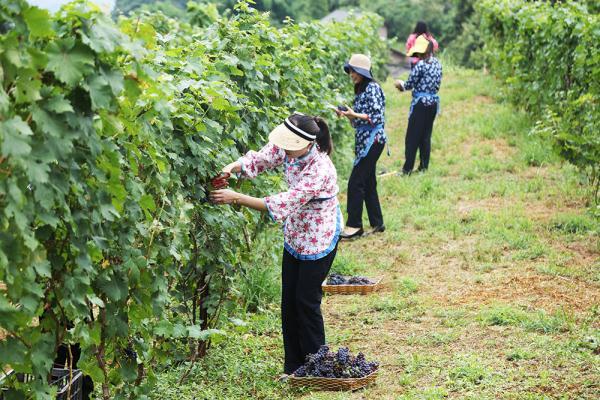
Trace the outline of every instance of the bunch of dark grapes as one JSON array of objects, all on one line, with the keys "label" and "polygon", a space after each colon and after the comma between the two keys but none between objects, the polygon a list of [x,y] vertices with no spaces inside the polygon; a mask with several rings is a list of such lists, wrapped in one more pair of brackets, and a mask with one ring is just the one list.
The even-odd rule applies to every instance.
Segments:
[{"label": "bunch of dark grapes", "polygon": [[348,284],[353,285],[370,285],[374,283],[366,277],[356,276],[355,277],[351,277],[348,281]]},{"label": "bunch of dark grapes", "polygon": [[123,348],[123,353],[126,359],[133,362],[136,362],[137,358],[137,352],[134,350],[132,345],[131,344],[129,345],[124,350]]},{"label": "bunch of dark grapes", "polygon": [[356,357],[352,356],[347,347],[340,347],[336,353],[330,351],[328,346],[321,346],[317,353],[306,356],[306,363],[295,371],[294,375],[298,377],[312,376],[313,377],[340,378],[360,378],[368,375],[378,369],[378,362],[367,362],[363,354],[359,352]]},{"label": "bunch of dark grapes", "polygon": [[334,273],[335,274],[331,274],[328,279],[327,282],[328,285],[342,285],[346,283],[346,279],[344,276]]},{"label": "bunch of dark grapes", "polygon": [[327,281],[327,285],[370,285],[374,283],[366,277],[356,276],[351,277],[347,279],[347,278],[341,275],[335,273],[330,275]]}]

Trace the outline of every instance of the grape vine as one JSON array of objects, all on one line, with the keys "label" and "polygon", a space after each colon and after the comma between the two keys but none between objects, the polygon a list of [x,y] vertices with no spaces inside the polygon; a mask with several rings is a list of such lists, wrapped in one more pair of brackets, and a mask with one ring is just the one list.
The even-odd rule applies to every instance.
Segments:
[{"label": "grape vine", "polygon": [[512,0],[484,0],[476,5],[477,12],[481,15],[482,31],[486,43],[485,48],[493,71],[505,80],[512,100],[530,112],[537,122],[535,131],[552,141],[557,151],[563,158],[576,166],[588,176],[593,199],[598,203],[600,199],[600,98],[600,16],[592,2],[567,1],[555,2]]},{"label": "grape vine", "polygon": [[[352,96],[341,65],[353,52],[370,52],[379,67],[383,61],[385,46],[375,33],[382,19],[368,14],[358,22],[286,24],[281,30],[270,25],[268,17],[253,10],[246,1],[238,3],[233,17],[219,19],[203,29],[156,14],[140,14],[114,21],[80,1],[67,4],[54,16],[21,0],[10,0],[0,3],[0,279],[7,287],[0,291],[0,327],[8,336],[0,342],[0,363],[35,377],[28,383],[12,382],[6,398],[47,398],[51,392],[46,379],[59,344],[80,344],[82,355],[77,366],[100,387],[104,399],[144,398],[152,389],[155,365],[201,358],[209,348],[210,340],[224,334],[219,328],[220,310],[231,298],[228,288],[233,271],[247,259],[249,250],[240,231],[264,226],[256,213],[203,203],[210,181],[224,165],[247,150],[262,145],[270,129],[292,110],[326,114],[326,105]],[[266,194],[278,180],[268,177],[243,187],[245,192]],[[331,122],[336,143],[347,141],[352,132],[339,122]]]}]

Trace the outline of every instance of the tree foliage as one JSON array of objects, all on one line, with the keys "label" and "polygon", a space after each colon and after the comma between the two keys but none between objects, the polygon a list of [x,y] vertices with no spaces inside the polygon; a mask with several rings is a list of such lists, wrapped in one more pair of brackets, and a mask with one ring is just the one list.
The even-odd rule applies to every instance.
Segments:
[{"label": "tree foliage", "polygon": [[[379,67],[386,49],[375,33],[382,20],[369,15],[356,22],[287,24],[279,30],[267,18],[241,1],[230,19],[220,18],[204,28],[157,14],[142,13],[131,18],[120,18],[118,24],[81,2],[70,3],[54,16],[21,0],[11,0],[0,4],[0,125],[0,280],[8,286],[0,292],[0,327],[8,336],[0,342],[0,363],[36,378],[28,383],[11,382],[6,398],[50,398],[51,391],[46,379],[59,343],[80,343],[83,354],[78,366],[101,387],[103,399],[144,398],[153,386],[155,365],[200,358],[213,338],[219,338],[219,309],[230,300],[229,285],[234,269],[242,268],[250,253],[250,242],[265,221],[255,213],[205,203],[210,178],[244,151],[262,146],[270,129],[293,110],[316,114],[328,113],[326,104],[351,98],[351,88],[341,67],[352,52],[370,52]],[[265,194],[278,186],[277,178],[268,176],[254,183],[244,182],[243,191]],[[337,121],[330,124],[337,144],[346,143],[352,131]]]},{"label": "tree foliage", "polygon": [[600,182],[600,31],[600,15],[589,11],[598,8],[590,1],[590,9],[581,1],[553,2],[510,0],[484,0],[476,6],[482,17],[482,31],[485,35],[486,49],[493,71],[505,79],[514,102],[524,107],[538,120],[537,131],[547,135],[562,156],[588,174],[593,191],[593,196],[597,201]]},{"label": "tree foliage", "polygon": [[[354,9],[360,11],[374,12],[382,16],[390,36],[399,38],[402,42],[412,31],[417,21],[422,20],[427,22],[432,32],[443,45],[448,44],[462,33],[463,27],[472,13],[474,0],[453,0],[449,1],[441,0],[420,1],[410,0],[297,0],[293,1],[285,0],[256,0],[253,6],[262,11],[268,11],[274,23],[281,24],[289,17],[297,21],[308,21],[314,19],[320,19],[336,9]],[[181,17],[181,11],[185,9],[185,2],[181,0],[137,0],[133,2],[122,0],[117,0],[116,9],[128,13],[140,7],[147,10],[159,10],[171,16]],[[209,2],[216,5],[222,13],[230,12],[238,0],[204,0],[199,2],[205,8]]]}]

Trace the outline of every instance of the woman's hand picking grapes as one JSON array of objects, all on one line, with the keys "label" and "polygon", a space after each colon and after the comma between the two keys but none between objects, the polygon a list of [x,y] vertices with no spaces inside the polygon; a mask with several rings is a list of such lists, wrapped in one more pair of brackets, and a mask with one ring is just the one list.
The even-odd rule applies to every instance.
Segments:
[{"label": "woman's hand picking grapes", "polygon": [[211,201],[216,204],[236,204],[239,199],[240,195],[236,192],[232,190],[228,189],[222,189],[216,190],[211,192],[209,196]]}]

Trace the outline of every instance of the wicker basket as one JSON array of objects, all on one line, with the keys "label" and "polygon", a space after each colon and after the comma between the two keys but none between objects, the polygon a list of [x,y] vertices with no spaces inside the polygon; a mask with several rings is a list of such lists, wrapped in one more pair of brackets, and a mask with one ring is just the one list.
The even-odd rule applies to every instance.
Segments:
[{"label": "wicker basket", "polygon": [[[82,400],[82,389],[83,375],[81,371],[76,369],[72,370],[72,376],[70,381],[70,372],[68,369],[58,368],[52,368],[51,375],[50,385],[58,387],[57,388],[56,400]],[[27,374],[17,373],[10,371],[0,378],[0,400],[4,399],[4,391],[7,389],[3,387],[6,380],[14,375],[17,381],[22,383],[33,382],[33,377]]]},{"label": "wicker basket", "polygon": [[328,285],[327,280],[323,281],[322,286],[323,292],[330,294],[361,294],[363,295],[371,293],[378,290],[382,287],[382,277],[377,277],[379,278],[373,279],[374,283],[369,285]]},{"label": "wicker basket", "polygon": [[333,378],[311,377],[298,377],[291,375],[288,380],[291,387],[298,388],[304,387],[315,390],[328,391],[354,391],[362,388],[376,381],[378,370],[377,370],[366,376],[361,378]]}]

